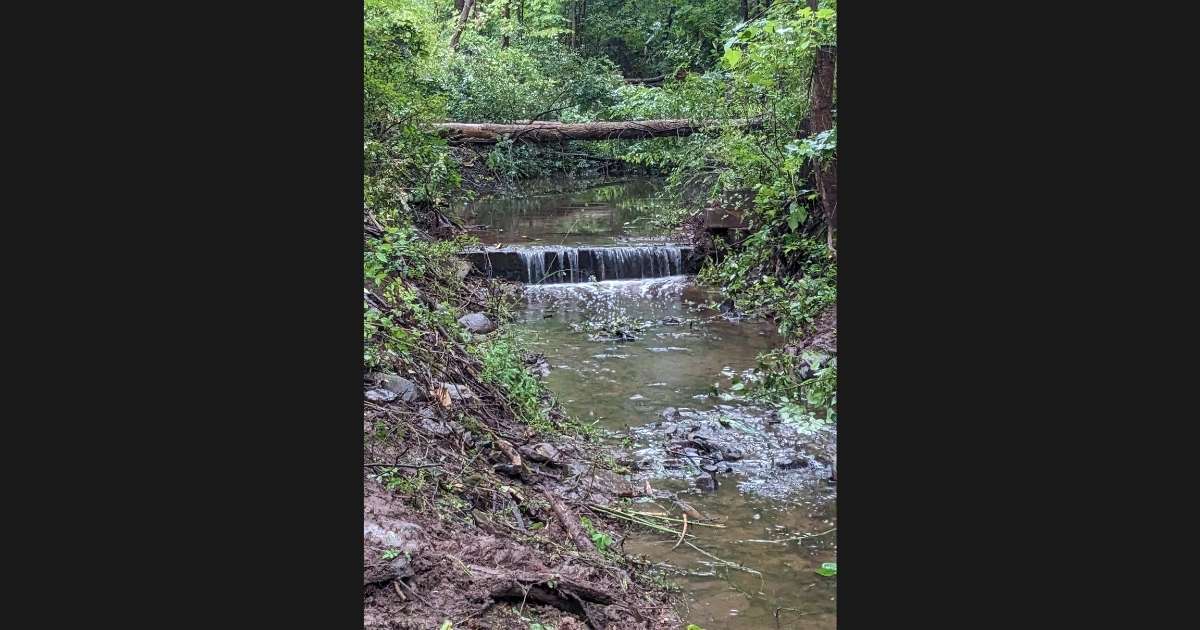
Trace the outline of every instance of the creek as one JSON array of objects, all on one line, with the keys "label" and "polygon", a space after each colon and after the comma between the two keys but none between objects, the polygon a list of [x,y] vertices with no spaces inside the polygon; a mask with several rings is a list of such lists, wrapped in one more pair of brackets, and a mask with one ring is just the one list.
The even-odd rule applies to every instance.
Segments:
[{"label": "creek", "polygon": [[684,593],[683,619],[709,630],[836,627],[836,578],[816,574],[823,563],[836,561],[836,487],[829,479],[836,453],[836,426],[811,418],[799,422],[776,409],[741,395],[738,383],[752,380],[757,355],[784,343],[772,323],[731,318],[711,306],[721,301],[718,292],[697,285],[686,261],[690,248],[651,220],[662,207],[659,179],[633,179],[560,190],[577,182],[557,182],[559,191],[478,200],[464,207],[463,215],[477,226],[495,270],[504,266],[494,254],[507,251],[514,259],[510,278],[528,283],[518,325],[531,351],[544,354],[551,369],[544,380],[567,413],[602,427],[625,455],[619,463],[628,468],[635,488],[649,483],[653,496],[634,499],[634,510],[680,512],[673,501],[682,501],[724,528],[692,527],[693,542],[708,554],[677,543],[672,536],[634,527],[623,543],[624,551],[670,567]]}]

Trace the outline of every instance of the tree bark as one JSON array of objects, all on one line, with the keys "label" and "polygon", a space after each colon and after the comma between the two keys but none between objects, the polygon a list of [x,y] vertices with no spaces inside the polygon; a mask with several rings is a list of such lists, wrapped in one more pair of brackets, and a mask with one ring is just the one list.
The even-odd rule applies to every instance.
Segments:
[{"label": "tree bark", "polygon": [[471,11],[475,4],[475,0],[464,0],[461,12],[460,12],[456,27],[450,41],[450,46],[452,50],[456,50],[462,33]]},{"label": "tree bark", "polygon": [[[505,0],[505,4],[503,6],[502,16],[504,20],[504,28],[507,29],[510,27],[510,16],[511,0]],[[509,36],[506,31],[502,36],[502,48],[505,48],[509,47]]]},{"label": "tree bark", "polygon": [[749,11],[748,0],[741,0],[739,14],[741,21],[746,21],[749,15]]},{"label": "tree bark", "polygon": [[[460,123],[436,123],[432,126],[438,134],[447,138],[451,144],[494,143],[508,137],[517,142],[532,143],[552,143],[570,140],[640,139],[671,136],[683,137],[705,128],[720,125],[722,121],[692,121],[685,119],[579,123],[539,122],[528,124]],[[733,125],[759,129],[762,123],[759,119],[729,121]]]},{"label": "tree bark", "polygon": [[654,85],[661,84],[665,78],[664,74],[656,77],[638,78],[623,78],[624,82],[630,84],[639,84]]},{"label": "tree bark", "polygon": [[[810,109],[811,133],[815,135],[833,129],[833,120],[832,113],[836,67],[836,46],[824,45],[818,47],[814,64],[810,93],[811,97]],[[822,204],[827,227],[827,242],[832,253],[834,246],[834,235],[837,223],[837,181],[836,158],[815,167],[815,177]],[[818,4],[817,0],[808,0],[808,6],[815,11]]]},{"label": "tree bark", "polygon": [[578,24],[578,0],[575,0],[571,5],[571,28],[570,41],[569,45],[572,50],[576,48]]}]

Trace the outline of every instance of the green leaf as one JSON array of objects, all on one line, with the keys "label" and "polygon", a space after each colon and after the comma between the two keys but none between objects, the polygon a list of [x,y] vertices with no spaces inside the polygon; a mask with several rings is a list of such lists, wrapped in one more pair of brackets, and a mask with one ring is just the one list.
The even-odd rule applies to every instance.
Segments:
[{"label": "green leaf", "polygon": [[828,563],[823,563],[820,568],[815,571],[817,574],[828,577],[837,576],[837,562],[830,562]]},{"label": "green leaf", "polygon": [[743,54],[741,50],[737,48],[728,48],[723,55],[723,59],[727,66],[731,68],[735,68],[743,57]]}]

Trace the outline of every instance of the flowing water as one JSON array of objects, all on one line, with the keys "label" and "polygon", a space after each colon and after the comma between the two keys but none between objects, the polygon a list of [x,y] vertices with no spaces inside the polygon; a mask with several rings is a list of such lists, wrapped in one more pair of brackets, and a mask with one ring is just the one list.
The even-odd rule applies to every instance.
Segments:
[{"label": "flowing water", "polygon": [[[725,528],[689,527],[703,553],[676,541],[672,536],[634,529],[624,543],[625,551],[671,566],[684,593],[686,621],[710,630],[761,628],[834,628],[836,624],[836,579],[814,573],[825,562],[836,561],[835,489],[828,480],[836,429],[818,422],[807,426],[781,421],[776,410],[740,397],[730,388],[755,365],[756,355],[781,343],[773,324],[729,319],[708,306],[717,296],[695,285],[692,277],[679,274],[629,280],[528,285],[520,325],[534,351],[543,353],[552,368],[545,381],[568,413],[598,424],[624,440],[636,487],[648,481],[655,497],[639,499],[638,510],[675,512],[669,492]],[[559,236],[563,226],[586,223],[596,229],[586,233],[571,231],[576,245],[611,245],[632,238],[669,243],[670,238],[647,229],[630,235],[626,224],[648,210],[656,183],[638,182],[609,186],[618,190],[603,193],[622,203],[602,206],[581,204],[579,195],[598,195],[604,188],[540,197],[533,207],[514,200],[477,203],[474,215],[504,227],[506,238],[527,241]],[[693,446],[714,443],[724,455],[713,462]],[[715,490],[704,486],[702,477],[718,481]]]}]

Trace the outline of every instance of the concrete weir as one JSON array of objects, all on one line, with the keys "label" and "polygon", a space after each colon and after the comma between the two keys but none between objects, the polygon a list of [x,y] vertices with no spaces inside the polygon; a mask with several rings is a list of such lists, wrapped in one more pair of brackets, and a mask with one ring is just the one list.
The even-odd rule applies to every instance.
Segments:
[{"label": "concrete weir", "polygon": [[490,250],[485,252],[463,252],[466,259],[482,272],[491,276],[527,283],[565,283],[589,281],[593,277],[597,280],[632,279],[652,278],[697,273],[701,261],[693,259],[691,247],[670,245],[649,246],[591,247],[539,247]]}]

